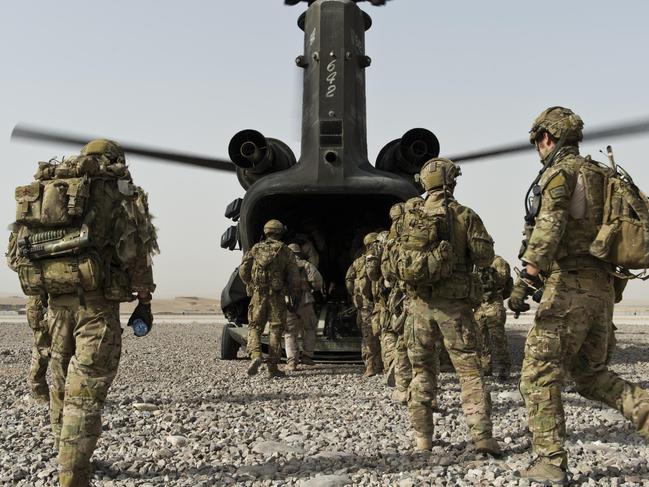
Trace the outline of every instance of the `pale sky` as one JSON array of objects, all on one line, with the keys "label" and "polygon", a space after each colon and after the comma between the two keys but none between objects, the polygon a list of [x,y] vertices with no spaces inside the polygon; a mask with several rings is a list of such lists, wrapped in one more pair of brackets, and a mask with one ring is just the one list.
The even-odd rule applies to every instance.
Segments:
[{"label": "pale sky", "polygon": [[[302,52],[302,34],[295,21],[306,6],[285,7],[282,0],[154,0],[100,2],[35,0],[28,2],[2,2],[0,14],[0,150],[2,164],[0,221],[7,225],[14,219],[14,186],[28,184],[39,160],[76,152],[73,148],[8,140],[13,127],[18,122],[205,155],[225,156],[231,135],[248,127],[287,142],[299,158],[299,71],[293,59]],[[375,22],[366,35],[366,51],[373,61],[367,72],[367,89],[369,158],[372,163],[383,145],[413,127],[427,127],[439,137],[444,156],[504,143],[525,140],[533,118],[549,105],[568,105],[584,118],[586,129],[649,116],[649,3],[640,0],[619,2],[585,0],[532,2],[443,2],[431,0],[394,0],[380,8],[361,4]],[[136,183],[147,188],[159,231],[161,253],[154,267],[159,296],[195,295],[217,297],[241,254],[219,249],[220,235],[230,223],[222,214],[227,203],[244,193],[235,176],[132,157],[129,161]],[[520,241],[524,192],[540,167],[534,152],[465,165],[456,193],[458,200],[478,211],[496,242],[496,251],[514,264]],[[649,190],[649,135],[630,139],[611,140],[617,157],[644,190]],[[17,276],[0,265],[0,292],[20,293]],[[644,299],[647,286],[631,285],[627,298]],[[607,142],[583,145],[582,152],[597,155]]]}]

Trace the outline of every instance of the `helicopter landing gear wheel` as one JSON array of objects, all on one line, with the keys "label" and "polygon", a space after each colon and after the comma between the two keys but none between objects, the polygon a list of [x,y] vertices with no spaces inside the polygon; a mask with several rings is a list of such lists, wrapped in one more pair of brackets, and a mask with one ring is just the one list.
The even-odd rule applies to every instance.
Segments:
[{"label": "helicopter landing gear wheel", "polygon": [[223,328],[221,338],[221,344],[219,358],[223,360],[233,360],[237,358],[237,354],[239,349],[241,345],[232,338],[229,331],[234,326],[230,323],[227,323]]}]

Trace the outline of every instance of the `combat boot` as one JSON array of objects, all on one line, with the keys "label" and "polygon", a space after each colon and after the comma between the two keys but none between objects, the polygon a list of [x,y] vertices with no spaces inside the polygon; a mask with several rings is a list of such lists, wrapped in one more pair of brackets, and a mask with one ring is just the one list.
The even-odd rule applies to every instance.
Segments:
[{"label": "combat boot", "polygon": [[270,362],[267,366],[268,373],[268,377],[272,379],[273,378],[284,378],[287,376],[285,372],[281,371],[278,367],[277,364],[271,363]]},{"label": "combat boot", "polygon": [[432,438],[432,434],[428,435],[424,435],[416,434],[415,437],[415,449],[422,451],[430,451],[432,448],[433,442]]},{"label": "combat boot", "polygon": [[303,354],[300,359],[300,363],[304,365],[311,366],[315,365],[315,363],[312,357],[308,355]]},{"label": "combat boot", "polygon": [[247,370],[247,374],[250,376],[254,376],[258,373],[259,369],[263,362],[263,358],[259,357],[252,360]]},{"label": "combat boot", "polygon": [[298,369],[296,360],[294,359],[290,359],[288,360],[287,361],[287,365],[286,369],[289,371],[295,371]]},{"label": "combat boot", "polygon": [[363,375],[365,377],[371,377],[376,375],[380,372],[378,372],[372,367],[367,367]]},{"label": "combat boot", "polygon": [[519,476],[533,482],[544,483],[551,483],[554,485],[569,485],[566,470],[540,457],[531,464],[529,468],[520,472]]},{"label": "combat boot", "polygon": [[49,389],[47,384],[32,384],[32,389],[31,396],[34,402],[40,405],[49,405],[50,398],[49,395]]},{"label": "combat boot", "polygon": [[498,458],[503,456],[503,453],[497,441],[493,438],[488,438],[480,440],[474,442],[475,448],[478,453],[491,455],[492,456]]},{"label": "combat boot", "polygon": [[403,404],[407,404],[407,391],[401,391],[397,389],[396,388],[393,392],[391,397],[393,401]]}]

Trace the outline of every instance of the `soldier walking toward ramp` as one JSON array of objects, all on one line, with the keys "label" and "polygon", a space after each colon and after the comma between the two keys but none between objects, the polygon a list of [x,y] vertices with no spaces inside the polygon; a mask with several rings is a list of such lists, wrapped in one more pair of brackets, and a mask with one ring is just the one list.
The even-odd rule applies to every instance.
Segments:
[{"label": "soldier walking toward ramp", "polygon": [[[535,145],[544,169],[530,188],[532,197],[527,209],[526,244],[520,255],[525,266],[511,293],[509,307],[517,313],[530,309],[525,299],[539,288],[544,288],[533,326],[527,338],[520,387],[528,411],[533,450],[538,458],[520,476],[536,481],[567,483],[566,425],[561,393],[566,371],[574,378],[577,391],[584,397],[602,402],[618,410],[631,421],[645,440],[649,440],[649,392],[624,380],[607,368],[608,343],[612,334],[612,320],[614,300],[614,266],[593,255],[607,256],[597,251],[615,242],[615,238],[602,238],[598,232],[611,230],[603,224],[603,219],[624,207],[633,191],[610,191],[615,182],[610,169],[579,155],[579,143],[582,139],[583,122],[573,111],[561,107],[551,107],[538,116],[530,132],[530,142]],[[636,199],[645,208],[637,207],[647,218],[646,200]],[[622,211],[627,216],[617,223],[629,222],[630,212]]]},{"label": "soldier walking toward ramp", "polygon": [[431,449],[433,441],[433,408],[437,386],[437,363],[439,351],[435,343],[441,334],[460,381],[462,405],[472,438],[478,452],[501,455],[500,447],[492,436],[491,401],[482,374],[472,307],[479,301],[479,286],[472,274],[473,266],[486,266],[494,259],[493,242],[478,215],[455,201],[453,192],[460,170],[451,160],[436,158],[425,163],[420,172],[420,180],[428,194],[423,206],[413,208],[414,215],[406,215],[403,233],[398,248],[397,277],[404,282],[409,299],[408,310],[412,317],[406,321],[405,337],[413,373],[408,394],[408,409],[412,425],[415,431],[416,447],[422,450]]},{"label": "soldier walking toward ramp", "polygon": [[[318,321],[315,310],[315,303],[314,292],[322,293],[323,281],[321,274],[313,264],[303,258],[303,251],[300,245],[295,242],[288,246],[295,256],[300,273],[300,289],[301,293],[299,305],[296,310],[288,310],[286,330],[284,335],[288,370],[296,370],[299,363],[306,365],[314,365],[313,357],[315,346]],[[302,355],[299,354],[297,339],[300,335],[303,340]]]},{"label": "soldier walking toward ramp", "polygon": [[261,335],[267,323],[269,324],[269,349],[267,367],[269,378],[282,377],[287,375],[277,367],[281,357],[281,340],[286,323],[287,313],[287,298],[292,311],[298,310],[301,289],[299,269],[294,254],[280,239],[285,232],[285,226],[277,220],[269,220],[263,227],[265,239],[257,243],[244,255],[239,271],[240,277],[246,285],[248,294],[251,298],[248,312],[249,326],[247,349],[251,359],[248,375],[256,375],[262,362]]},{"label": "soldier walking toward ramp", "polygon": [[511,360],[505,331],[506,313],[503,300],[509,298],[513,283],[510,273],[510,265],[501,257],[496,255],[491,265],[479,269],[480,278],[483,288],[483,298],[479,308],[474,312],[481,343],[481,358],[484,375],[492,375],[493,361],[494,357],[497,364],[497,375],[500,380],[505,380],[509,377],[511,368]]},{"label": "soldier walking toward ramp", "polygon": [[363,239],[363,253],[354,260],[348,269],[345,278],[347,290],[357,311],[357,322],[362,336],[361,353],[365,368],[364,376],[368,377],[380,374],[383,369],[379,339],[372,330],[371,317],[374,305],[373,300],[372,283],[367,274],[366,265],[366,254],[377,237],[377,233],[371,231]]},{"label": "soldier walking toward ramp", "polygon": [[58,455],[60,484],[65,487],[84,487],[89,485],[91,474],[90,459],[101,432],[101,413],[110,386],[116,374],[121,354],[121,328],[119,320],[119,302],[140,300],[130,324],[139,317],[150,327],[152,323],[150,303],[154,287],[150,257],[158,251],[155,231],[148,211],[147,194],[133,184],[120,146],[108,140],[95,140],[86,145],[79,156],[56,163],[41,163],[34,183],[16,189],[17,211],[13,233],[17,243],[14,254],[7,257],[15,264],[23,291],[30,296],[47,296],[49,306],[47,313],[51,343],[51,366],[50,415]]},{"label": "soldier walking toward ramp", "polygon": [[[50,354],[51,338],[46,317],[47,306],[41,296],[28,296],[26,306],[26,315],[28,324],[32,331],[32,347],[30,368],[28,376],[28,382],[33,398],[37,403],[45,405],[49,404],[49,388],[46,378]],[[10,236],[7,254],[7,264],[14,272],[18,272],[18,265],[20,261],[17,245],[18,245],[16,232],[12,231]]]}]

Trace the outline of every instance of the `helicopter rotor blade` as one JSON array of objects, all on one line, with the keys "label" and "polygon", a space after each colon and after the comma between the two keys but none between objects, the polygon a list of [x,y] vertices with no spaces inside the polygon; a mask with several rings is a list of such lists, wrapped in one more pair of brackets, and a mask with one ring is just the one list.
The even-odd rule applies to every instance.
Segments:
[{"label": "helicopter rotor blade", "polygon": [[[649,119],[639,121],[624,123],[598,129],[584,131],[583,141],[591,141],[608,138],[632,136],[649,133]],[[464,163],[499,156],[536,149],[528,142],[505,145],[485,150],[460,154],[454,157],[450,157],[451,160]]]},{"label": "helicopter rotor blade", "polygon": [[[129,154],[158,159],[169,162],[178,163],[204,168],[232,172],[236,172],[236,166],[230,161],[177,152],[154,149],[149,147],[119,142],[125,153]],[[12,130],[11,139],[25,139],[34,140],[42,142],[51,142],[68,145],[83,146],[89,141],[98,137],[74,135],[55,131],[47,129],[40,129],[22,125],[18,125]]]}]

